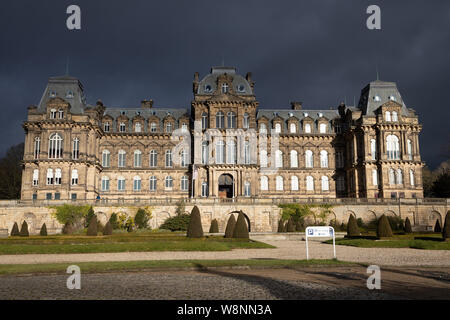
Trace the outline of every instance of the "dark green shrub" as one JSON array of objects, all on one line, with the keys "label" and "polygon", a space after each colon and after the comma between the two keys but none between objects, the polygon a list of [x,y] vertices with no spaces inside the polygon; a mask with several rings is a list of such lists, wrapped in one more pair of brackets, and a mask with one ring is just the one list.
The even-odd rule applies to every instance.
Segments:
[{"label": "dark green shrub", "polygon": [[440,224],[439,219],[437,219],[434,227],[434,232],[438,233],[442,232],[442,230]]},{"label": "dark green shrub", "polygon": [[249,235],[248,228],[246,220],[242,211],[241,211],[238,216],[238,217],[234,230],[233,234],[233,238],[248,239],[249,239]]},{"label": "dark green shrub", "polygon": [[89,226],[87,230],[87,236],[97,236],[98,231],[97,226],[97,220],[96,216],[92,216],[90,221],[89,222]]},{"label": "dark green shrub", "polygon": [[113,231],[112,224],[108,221],[103,229],[103,235],[112,235]]},{"label": "dark green shrub", "polygon": [[24,237],[28,237],[29,236],[28,225],[26,221],[24,221],[21,228],[20,232],[20,236]]},{"label": "dark green shrub", "polygon": [[95,215],[95,213],[92,206],[90,206],[85,217],[84,222],[84,227],[87,228],[89,227],[90,222]]},{"label": "dark green shrub", "polygon": [[345,230],[346,232],[347,227],[344,223],[343,221],[340,226],[340,231],[344,232]]},{"label": "dark green shrub", "polygon": [[387,216],[388,221],[390,225],[392,231],[404,231],[404,226],[403,222],[401,218],[397,216]]},{"label": "dark green shrub", "polygon": [[448,211],[446,215],[444,224],[442,232],[443,238],[445,240],[446,240],[450,239],[450,211]]},{"label": "dark green shrub", "polygon": [[138,229],[143,229],[148,228],[148,223],[150,219],[150,214],[145,210],[141,208],[139,208],[135,216],[135,225],[136,225]]},{"label": "dark green shrub", "polygon": [[119,224],[118,217],[116,213],[112,213],[110,217],[109,221],[113,229],[119,229]]},{"label": "dark green shrub", "polygon": [[409,217],[407,217],[405,221],[405,233],[412,233],[412,228],[411,223],[409,219]]},{"label": "dark green shrub", "polygon": [[232,238],[236,223],[236,220],[233,214],[230,214],[230,216],[227,223],[225,231],[225,238]]},{"label": "dark green shrub", "polygon": [[303,222],[301,221],[303,220],[298,219],[295,225],[295,230],[298,232],[303,232],[305,231],[305,227]]},{"label": "dark green shrub", "polygon": [[347,224],[347,236],[352,237],[358,236],[360,235],[360,231],[358,227],[357,222],[355,218],[351,213]]},{"label": "dark green shrub", "polygon": [[18,226],[19,225],[15,222],[13,226],[11,231],[10,236],[19,236],[20,234]]},{"label": "dark green shrub", "polygon": [[62,233],[68,235],[68,234],[72,234],[74,232],[74,228],[73,223],[69,222],[66,222],[63,227],[62,229]]},{"label": "dark green shrub", "polygon": [[160,229],[168,230],[173,231],[187,231],[190,220],[190,215],[186,214],[181,214],[176,216],[167,218],[159,228]]},{"label": "dark green shrub", "polygon": [[393,235],[392,231],[388,218],[383,214],[378,221],[377,232],[377,237],[380,238],[392,237]]},{"label": "dark green shrub", "polygon": [[40,231],[40,236],[47,236],[47,231],[46,224],[44,223],[41,228]]},{"label": "dark green shrub", "polygon": [[364,228],[364,226],[365,226],[363,221],[362,218],[358,218],[356,219],[357,225],[359,228]]},{"label": "dark green shrub", "polygon": [[187,237],[192,238],[199,238],[203,237],[203,231],[201,221],[201,217],[200,212],[197,206],[194,206],[191,212],[189,225],[188,226],[187,233]]},{"label": "dark green shrub", "polygon": [[215,219],[214,218],[211,222],[210,229],[209,228],[209,233],[219,233],[218,221]]},{"label": "dark green shrub", "polygon": [[295,225],[293,219],[293,217],[290,217],[287,223],[286,229],[287,227],[287,232],[295,232]]}]

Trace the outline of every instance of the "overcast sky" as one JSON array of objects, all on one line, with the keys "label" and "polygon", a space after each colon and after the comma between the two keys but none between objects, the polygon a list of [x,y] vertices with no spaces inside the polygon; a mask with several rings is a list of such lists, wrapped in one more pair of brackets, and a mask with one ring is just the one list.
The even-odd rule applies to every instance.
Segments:
[{"label": "overcast sky", "polygon": [[[329,0],[293,1],[230,1],[202,0],[164,1],[132,0],[124,1],[2,0],[0,6],[0,105],[3,121],[0,127],[0,154],[10,146],[25,140],[21,124],[26,118],[26,107],[32,104],[38,104],[49,77],[65,74],[68,56],[70,75],[78,77],[84,85],[88,102],[93,104],[100,98],[107,106],[136,107],[144,97],[154,99],[156,107],[189,107],[192,96],[193,73],[198,71],[201,77],[208,73],[212,65],[235,66],[242,75],[251,70],[255,83],[255,92],[262,108],[289,108],[289,101],[303,101],[304,107],[314,109],[335,107],[344,99],[349,106],[359,99],[361,89],[369,82],[376,79],[376,70],[378,66],[380,80],[395,81],[407,106],[415,109],[423,126],[421,137],[421,154],[426,163],[433,167],[449,157],[450,133],[450,105],[449,101],[450,69],[450,1],[333,1]],[[81,31],[69,31],[66,27],[66,7],[75,3],[81,7]],[[381,7],[381,30],[367,30],[366,25],[366,8],[374,3]]]}]

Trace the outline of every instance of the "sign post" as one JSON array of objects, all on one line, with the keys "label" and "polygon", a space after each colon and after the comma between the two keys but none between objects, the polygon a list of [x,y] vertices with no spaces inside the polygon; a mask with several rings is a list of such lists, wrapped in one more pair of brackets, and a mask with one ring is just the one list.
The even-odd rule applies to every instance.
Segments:
[{"label": "sign post", "polygon": [[334,228],[330,226],[316,226],[312,227],[307,227],[305,231],[306,241],[306,254],[307,260],[309,260],[308,239],[308,237],[332,237],[333,239],[333,248],[334,258],[336,259],[335,237],[335,235]]}]

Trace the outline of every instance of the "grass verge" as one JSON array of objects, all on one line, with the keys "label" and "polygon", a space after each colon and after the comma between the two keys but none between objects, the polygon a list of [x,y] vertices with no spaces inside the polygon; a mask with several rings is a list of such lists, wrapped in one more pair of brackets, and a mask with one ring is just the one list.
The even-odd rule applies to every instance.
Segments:
[{"label": "grass verge", "polygon": [[241,260],[163,260],[141,261],[109,262],[90,262],[68,263],[36,264],[22,264],[0,265],[0,275],[52,273],[65,274],[68,266],[74,264],[80,267],[82,273],[111,272],[137,271],[166,270],[193,268],[201,270],[206,268],[235,267],[264,268],[289,268],[315,266],[343,266],[356,265],[352,263],[336,260],[288,260],[266,259],[243,259]]}]

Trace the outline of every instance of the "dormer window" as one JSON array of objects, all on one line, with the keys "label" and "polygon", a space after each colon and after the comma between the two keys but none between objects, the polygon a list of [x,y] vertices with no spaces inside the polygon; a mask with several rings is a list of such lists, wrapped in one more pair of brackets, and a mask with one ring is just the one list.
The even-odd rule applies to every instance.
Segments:
[{"label": "dormer window", "polygon": [[139,122],[135,124],[135,131],[136,133],[140,133],[141,131],[141,122],[140,124]]},{"label": "dormer window", "polygon": [[74,93],[73,92],[69,90],[68,92],[67,90],[66,97],[67,98],[73,98],[74,97]]},{"label": "dormer window", "polygon": [[311,125],[308,123],[304,125],[304,132],[307,133],[311,133]]},{"label": "dormer window", "polygon": [[171,133],[172,131],[172,122],[171,124],[170,122],[166,124],[166,133]]},{"label": "dormer window", "polygon": [[150,127],[150,131],[153,133],[155,133],[157,130],[157,124],[154,122],[152,122]]},{"label": "dormer window", "polygon": [[223,83],[221,89],[222,87],[222,93],[227,93],[228,91],[228,84],[227,83]]},{"label": "dormer window", "polygon": [[121,115],[126,115],[126,112],[125,111],[121,111]]},{"label": "dormer window", "polygon": [[104,124],[104,132],[109,132],[110,130],[110,124],[111,123],[107,122],[105,123]]},{"label": "dormer window", "polygon": [[64,117],[64,111],[61,109],[58,110],[59,118],[59,119],[63,119]]},{"label": "dormer window", "polygon": [[381,99],[380,96],[377,95],[373,97],[374,101],[378,102],[382,100]]},{"label": "dormer window", "polygon": [[52,98],[56,97],[56,91],[53,90],[49,92],[49,96]]},{"label": "dormer window", "polygon": [[50,119],[56,119],[56,115],[57,113],[56,109],[51,109],[50,112]]},{"label": "dormer window", "polygon": [[119,131],[121,132],[125,132],[126,130],[126,128],[125,123],[121,122],[119,126]]},{"label": "dormer window", "polygon": [[281,133],[281,124],[280,123],[276,123],[275,126],[275,132],[277,133]]},{"label": "dormer window", "polygon": [[245,87],[244,84],[239,84],[237,88],[238,92],[244,92],[245,91]]},{"label": "dormer window", "polygon": [[207,84],[209,85],[205,85],[205,90],[204,88],[205,92],[209,93],[212,92],[212,88],[211,85]]},{"label": "dormer window", "polygon": [[395,96],[389,96],[389,100],[393,101],[397,101],[396,100]]}]

